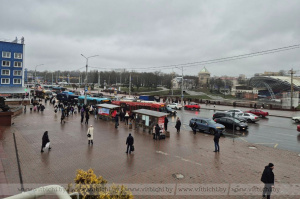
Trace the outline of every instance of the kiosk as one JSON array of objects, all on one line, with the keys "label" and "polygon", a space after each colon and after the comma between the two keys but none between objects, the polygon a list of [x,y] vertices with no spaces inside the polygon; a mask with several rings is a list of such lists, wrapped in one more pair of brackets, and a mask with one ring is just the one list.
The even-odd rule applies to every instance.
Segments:
[{"label": "kiosk", "polygon": [[164,118],[169,114],[167,113],[161,112],[144,109],[139,109],[132,111],[136,114],[135,121],[135,128],[142,127],[144,132],[145,131],[148,130],[149,133],[153,133],[153,128],[157,125],[155,124],[159,124],[160,127],[163,131],[164,133]]},{"label": "kiosk", "polygon": [[120,106],[111,104],[97,104],[96,107],[97,105],[98,114],[98,118],[106,120],[112,120],[112,118],[114,118],[117,114],[118,111],[119,113]]}]

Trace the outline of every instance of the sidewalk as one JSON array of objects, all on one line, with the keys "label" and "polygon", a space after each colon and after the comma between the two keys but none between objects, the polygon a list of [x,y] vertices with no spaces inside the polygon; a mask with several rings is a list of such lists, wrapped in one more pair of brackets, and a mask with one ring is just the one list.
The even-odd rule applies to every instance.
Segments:
[{"label": "sidewalk", "polygon": [[[117,130],[112,122],[97,120],[90,116],[90,122],[94,127],[94,145],[89,147],[86,134],[88,125],[80,125],[80,115],[75,115],[68,117],[65,124],[60,125],[60,114],[54,114],[52,106],[47,105],[44,113],[26,113],[16,118],[14,126],[6,128],[1,143],[6,157],[1,158],[8,185],[20,183],[13,141],[12,132],[15,132],[19,153],[24,184],[25,189],[34,186],[38,187],[42,184],[67,184],[72,182],[75,177],[76,170],[93,168],[96,174],[104,177],[109,183],[124,184],[122,183],[162,185],[174,184],[178,186],[193,185],[203,185],[252,184],[262,185],[260,178],[264,167],[270,162],[274,163],[275,185],[279,187],[283,184],[300,184],[300,163],[298,153],[276,149],[260,145],[254,145],[239,139],[220,138],[220,153],[214,153],[213,136],[202,133],[194,134],[183,126],[180,133],[175,133],[175,127],[168,125],[172,136],[164,140],[154,141],[151,136],[141,130],[130,130],[122,122]],[[170,196],[165,193],[161,193],[156,196],[150,195],[139,195],[134,198],[225,198],[261,198],[261,195],[247,196],[239,195],[199,195],[194,193],[176,193]],[[52,148],[50,152],[40,153],[42,136],[45,130],[49,131],[49,136]],[[125,142],[129,132],[134,136],[136,151],[130,155],[125,154],[126,147]],[[282,193],[271,198],[299,198],[299,195],[287,196]],[[183,179],[175,178],[176,174],[183,174]]]}]

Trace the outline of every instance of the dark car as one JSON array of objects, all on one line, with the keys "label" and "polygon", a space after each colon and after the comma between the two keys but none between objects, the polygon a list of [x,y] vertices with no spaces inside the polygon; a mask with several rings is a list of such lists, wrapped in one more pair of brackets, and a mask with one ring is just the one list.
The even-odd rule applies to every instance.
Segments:
[{"label": "dark car", "polygon": [[177,113],[178,112],[173,109],[169,107],[166,107],[166,112],[170,114],[168,115],[172,115],[176,116]]},{"label": "dark car", "polygon": [[216,123],[214,120],[206,118],[202,118],[198,117],[196,118],[192,118],[190,121],[189,126],[192,127],[192,124],[195,122],[197,125],[196,130],[207,132],[212,133],[210,134],[215,134],[217,131],[222,132],[224,131],[225,127],[224,125]]},{"label": "dark car", "polygon": [[229,128],[233,129],[234,126],[235,130],[247,130],[248,128],[248,127],[247,123],[243,122],[242,122],[239,120],[235,118],[229,117],[224,117],[220,118],[216,118],[214,121],[223,125],[227,128]]},{"label": "dark car", "polygon": [[[231,112],[215,112],[215,114],[214,114],[212,119],[215,120],[216,118],[229,117],[233,117],[233,113]],[[246,122],[247,120],[243,118],[234,117],[237,118],[235,119],[242,121],[242,122]]]}]

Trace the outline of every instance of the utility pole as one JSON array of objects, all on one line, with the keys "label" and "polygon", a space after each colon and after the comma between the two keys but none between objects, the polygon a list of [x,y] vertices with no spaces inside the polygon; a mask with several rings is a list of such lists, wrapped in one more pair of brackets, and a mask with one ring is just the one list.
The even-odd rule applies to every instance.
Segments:
[{"label": "utility pole", "polygon": [[87,57],[85,57],[82,53],[81,56],[83,56],[86,60],[86,70],[85,85],[85,89],[84,87],[85,95],[84,104],[87,105],[87,83],[88,69],[88,59],[92,57],[98,56],[100,55],[95,55]]},{"label": "utility pole", "polygon": [[184,82],[183,73],[183,65],[182,68],[182,79],[181,92],[181,104],[183,107],[183,86]]},{"label": "utility pole", "polygon": [[131,73],[130,73],[129,86],[129,98],[131,94]]},{"label": "utility pole", "polygon": [[289,72],[291,75],[291,93],[290,91],[291,97],[291,110],[293,106],[293,95],[294,91],[293,84],[293,74],[297,73],[293,70],[293,67]]},{"label": "utility pole", "polygon": [[100,70],[98,73],[98,87],[100,88],[101,85],[100,80]]},{"label": "utility pole", "polygon": [[174,70],[172,73],[171,85],[172,97],[173,95],[173,84],[174,74]]},{"label": "utility pole", "polygon": [[53,71],[52,74],[52,80],[51,85],[53,85]]}]

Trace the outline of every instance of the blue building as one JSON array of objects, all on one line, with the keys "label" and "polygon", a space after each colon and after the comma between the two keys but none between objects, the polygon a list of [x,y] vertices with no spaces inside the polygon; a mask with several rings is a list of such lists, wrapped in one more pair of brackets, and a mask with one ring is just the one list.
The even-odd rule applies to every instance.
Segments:
[{"label": "blue building", "polygon": [[22,38],[20,43],[19,44],[17,38],[12,42],[0,41],[0,93],[6,93],[9,91],[12,93],[23,93],[24,79],[23,80],[24,72],[23,70],[24,66],[24,50],[25,46],[24,42],[24,38]]}]

